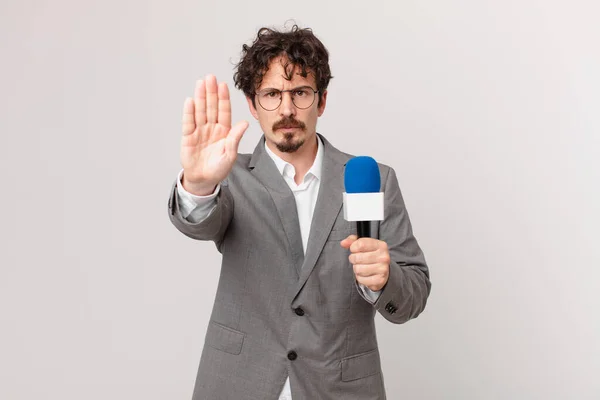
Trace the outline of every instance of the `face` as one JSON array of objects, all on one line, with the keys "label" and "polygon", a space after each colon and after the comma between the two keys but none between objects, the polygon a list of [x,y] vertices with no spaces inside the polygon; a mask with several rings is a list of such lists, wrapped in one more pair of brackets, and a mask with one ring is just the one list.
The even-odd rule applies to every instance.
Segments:
[{"label": "face", "polygon": [[[283,153],[293,153],[302,149],[303,145],[311,140],[315,140],[317,119],[322,115],[325,109],[327,91],[322,94],[321,104],[319,105],[319,94],[315,93],[315,99],[312,105],[306,109],[297,108],[292,101],[292,94],[288,92],[282,93],[282,98],[280,106],[272,111],[267,111],[260,105],[255,95],[255,107],[252,103],[252,99],[248,98],[248,105],[253,116],[259,121],[269,147]],[[267,89],[288,90],[307,86],[316,90],[316,84],[314,76],[309,73],[306,78],[302,77],[299,68],[295,68],[291,80],[287,80],[283,65],[286,61],[279,57],[271,61],[269,69],[264,76],[260,86],[256,91],[257,92]]]}]

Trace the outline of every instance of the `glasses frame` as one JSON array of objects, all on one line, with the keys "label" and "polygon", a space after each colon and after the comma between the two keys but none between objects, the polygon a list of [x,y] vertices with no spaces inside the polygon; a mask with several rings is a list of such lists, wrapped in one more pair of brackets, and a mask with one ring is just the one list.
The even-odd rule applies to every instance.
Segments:
[{"label": "glasses frame", "polygon": [[[259,105],[266,111],[272,111],[276,110],[280,107],[283,100],[283,93],[289,92],[291,97],[292,102],[296,108],[304,110],[310,108],[314,103],[317,97],[317,93],[320,93],[319,90],[316,90],[309,86],[302,86],[287,90],[281,90],[273,88],[266,88],[254,93]],[[279,104],[275,108],[269,109],[263,106],[260,100],[259,94],[266,91],[274,91],[279,92],[280,96],[279,100]],[[306,107],[300,107],[296,104],[294,100],[294,96],[292,92],[300,90],[301,89],[310,89],[314,94],[311,104]]]}]

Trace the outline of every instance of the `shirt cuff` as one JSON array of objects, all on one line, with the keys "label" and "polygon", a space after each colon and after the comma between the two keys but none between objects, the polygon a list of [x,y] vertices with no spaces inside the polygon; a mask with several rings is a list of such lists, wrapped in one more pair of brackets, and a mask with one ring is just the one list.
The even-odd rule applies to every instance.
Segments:
[{"label": "shirt cuff", "polygon": [[215,190],[212,194],[205,196],[198,196],[188,192],[183,187],[181,181],[183,174],[183,168],[179,173],[177,180],[177,193],[180,207],[181,215],[190,222],[197,223],[205,219],[216,206],[216,198],[220,190],[220,183],[216,186]]},{"label": "shirt cuff", "polygon": [[381,294],[381,290],[377,291],[373,291],[371,290],[367,287],[362,284],[358,285],[365,296],[373,305],[375,303]]}]

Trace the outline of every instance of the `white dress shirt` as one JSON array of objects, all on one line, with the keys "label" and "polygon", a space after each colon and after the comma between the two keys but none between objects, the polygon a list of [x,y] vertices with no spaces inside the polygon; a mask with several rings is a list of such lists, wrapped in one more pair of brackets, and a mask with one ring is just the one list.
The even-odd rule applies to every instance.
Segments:
[{"label": "white dress shirt", "polygon": [[[296,174],[294,166],[282,159],[269,149],[265,141],[265,149],[267,153],[273,160],[277,168],[292,191],[296,202],[304,254],[306,251],[311,224],[319,190],[321,176],[323,156],[323,144],[319,137],[317,153],[313,164],[304,177],[300,184],[296,184],[294,178]],[[186,191],[181,183],[183,170],[178,174],[177,189],[182,216],[192,223],[197,223],[207,218],[216,206],[216,197],[221,189],[219,184],[212,195],[205,196],[196,196]],[[291,393],[290,381],[288,376],[278,400],[292,400]],[[359,285],[364,294],[374,303],[380,295],[380,291],[375,292],[362,285]]]}]

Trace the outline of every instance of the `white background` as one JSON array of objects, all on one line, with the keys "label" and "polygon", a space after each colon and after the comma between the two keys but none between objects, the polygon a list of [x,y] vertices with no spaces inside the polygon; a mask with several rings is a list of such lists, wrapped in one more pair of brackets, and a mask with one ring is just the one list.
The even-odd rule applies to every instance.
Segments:
[{"label": "white background", "polygon": [[433,286],[428,308],[418,319],[399,326],[376,317],[388,399],[600,399],[600,245],[600,152],[600,7],[596,1],[508,0],[332,2],[235,1],[1,1],[0,10],[1,251],[0,256],[0,399],[190,399],[218,278],[220,257],[213,244],[191,241],[170,225],[167,215],[167,196],[178,171],[181,110],[185,96],[192,96],[195,80],[210,72],[231,85],[235,120],[252,120],[240,151],[251,152],[262,132],[249,114],[243,95],[232,87],[232,73],[243,43],[249,43],[262,25],[281,27],[289,18],[314,31],[330,50],[332,74],[327,108],[317,128],[339,149],[359,155],[369,155],[396,169],[417,237],[429,262]]}]

